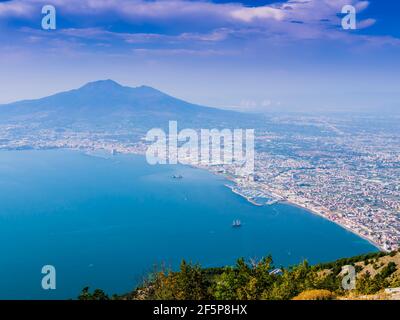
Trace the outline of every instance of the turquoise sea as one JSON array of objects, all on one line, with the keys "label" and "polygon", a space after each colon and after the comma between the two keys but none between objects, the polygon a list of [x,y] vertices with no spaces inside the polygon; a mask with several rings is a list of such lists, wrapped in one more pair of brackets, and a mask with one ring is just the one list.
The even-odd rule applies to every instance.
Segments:
[{"label": "turquoise sea", "polygon": [[[158,265],[176,268],[182,258],[200,263],[204,266],[220,266],[234,263],[237,257],[258,258],[272,253],[276,266],[294,264],[308,258],[311,264],[378,250],[371,244],[337,225],[297,207],[284,204],[260,207],[254,206],[225,187],[226,180],[202,170],[178,165],[149,166],[143,156],[121,155],[105,157],[91,156],[80,152],[63,150],[44,151],[0,151],[0,299],[41,299],[76,298],[83,287],[102,288],[108,293],[123,293],[130,290]],[[57,290],[46,291],[41,288],[41,267],[48,264],[56,266],[57,275]],[[241,219],[242,228],[231,228],[233,219]],[[184,179],[173,179],[172,175],[182,175]]]}]

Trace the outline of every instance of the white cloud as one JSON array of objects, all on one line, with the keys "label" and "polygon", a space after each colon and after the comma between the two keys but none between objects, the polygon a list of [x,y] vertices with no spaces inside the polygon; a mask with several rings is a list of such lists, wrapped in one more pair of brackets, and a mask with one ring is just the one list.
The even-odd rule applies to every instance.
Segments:
[{"label": "white cloud", "polygon": [[[185,42],[213,43],[233,39],[271,39],[276,42],[285,42],[295,40],[332,40],[336,41],[354,39],[371,42],[380,37],[365,37],[353,32],[347,32],[340,29],[340,19],[337,15],[344,4],[351,4],[355,6],[358,12],[367,9],[369,1],[347,0],[289,0],[259,7],[246,7],[239,3],[230,3],[220,4],[207,1],[172,0],[156,0],[152,1],[136,0],[51,0],[57,10],[71,21],[75,19],[77,27],[57,30],[58,34],[77,38],[93,39],[101,41],[119,41],[130,44],[157,42],[157,43],[178,44]],[[0,3],[0,16],[11,17],[41,17],[39,8],[44,4],[48,4],[48,0],[15,0]],[[175,26],[174,35],[162,33],[158,34],[142,32],[138,33],[118,32],[112,32],[106,28],[116,20],[134,24],[144,22],[155,25],[162,31],[164,27]],[[376,23],[372,17],[357,22],[357,28],[362,29],[370,27]],[[79,28],[80,21],[85,21],[85,28]]]},{"label": "white cloud", "polygon": [[363,20],[357,22],[357,28],[360,29],[364,29],[369,27],[375,24],[376,22],[376,20],[371,18]]},{"label": "white cloud", "polygon": [[9,1],[5,2],[0,2],[0,17],[30,17],[34,11],[34,7],[31,2],[25,1]]},{"label": "white cloud", "polygon": [[250,22],[256,19],[271,19],[281,21],[285,16],[285,12],[281,9],[274,8],[269,6],[259,7],[249,8],[243,7],[239,9],[236,9],[231,12],[231,16],[236,19],[245,21],[246,22]]}]

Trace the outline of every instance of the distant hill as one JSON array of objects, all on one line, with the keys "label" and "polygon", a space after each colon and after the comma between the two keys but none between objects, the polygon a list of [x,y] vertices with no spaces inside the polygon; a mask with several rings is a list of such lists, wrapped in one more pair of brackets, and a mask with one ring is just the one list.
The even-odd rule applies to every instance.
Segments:
[{"label": "distant hill", "polygon": [[0,106],[0,122],[20,123],[30,121],[46,127],[61,126],[106,126],[123,124],[147,128],[165,124],[170,120],[182,121],[185,125],[206,124],[218,124],[223,126],[228,121],[233,122],[245,119],[251,120],[254,116],[231,111],[197,105],[175,98],[149,86],[131,87],[123,86],[112,80],[102,80],[88,83],[77,89],[59,93],[39,99],[20,101]]}]

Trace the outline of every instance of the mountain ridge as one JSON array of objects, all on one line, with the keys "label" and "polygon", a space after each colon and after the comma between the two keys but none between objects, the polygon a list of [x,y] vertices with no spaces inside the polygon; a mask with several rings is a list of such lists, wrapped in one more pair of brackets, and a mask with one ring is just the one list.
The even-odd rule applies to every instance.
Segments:
[{"label": "mountain ridge", "polygon": [[178,120],[192,126],[195,122],[210,124],[215,123],[224,123],[228,119],[250,117],[244,113],[220,109],[191,103],[172,96],[152,87],[144,85],[136,87],[124,86],[110,79],[89,82],[78,88],[60,92],[55,94],[37,99],[23,100],[0,105],[0,121],[10,121],[14,122],[31,121],[50,126],[56,125],[60,126],[78,122],[88,125],[109,122],[126,122],[128,119],[146,127],[163,124],[169,120]]}]

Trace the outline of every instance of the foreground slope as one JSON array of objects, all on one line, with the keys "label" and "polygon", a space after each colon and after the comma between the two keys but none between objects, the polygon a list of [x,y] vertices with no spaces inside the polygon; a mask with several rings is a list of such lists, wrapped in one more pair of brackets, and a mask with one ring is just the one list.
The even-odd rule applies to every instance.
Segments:
[{"label": "foreground slope", "polygon": [[[272,258],[268,257],[258,262],[246,262],[242,259],[238,260],[235,266],[205,269],[193,264],[182,262],[179,271],[162,270],[154,273],[132,292],[119,296],[114,294],[113,299],[125,299],[143,300],[150,299],[183,300],[201,300],[205,299],[214,300],[258,300],[262,299],[271,300],[315,300],[338,299],[344,300],[361,299],[400,299],[398,291],[386,289],[400,287],[400,251],[394,251],[390,253],[381,252],[341,259],[333,262],[310,266],[307,262],[288,268],[275,268],[272,263]],[[346,274],[341,270],[344,265],[351,265],[355,267],[356,273],[356,287],[352,290],[343,290],[342,281]],[[79,298],[83,300],[102,299],[110,299],[105,293],[97,289],[92,294],[88,288],[84,288]]]}]

